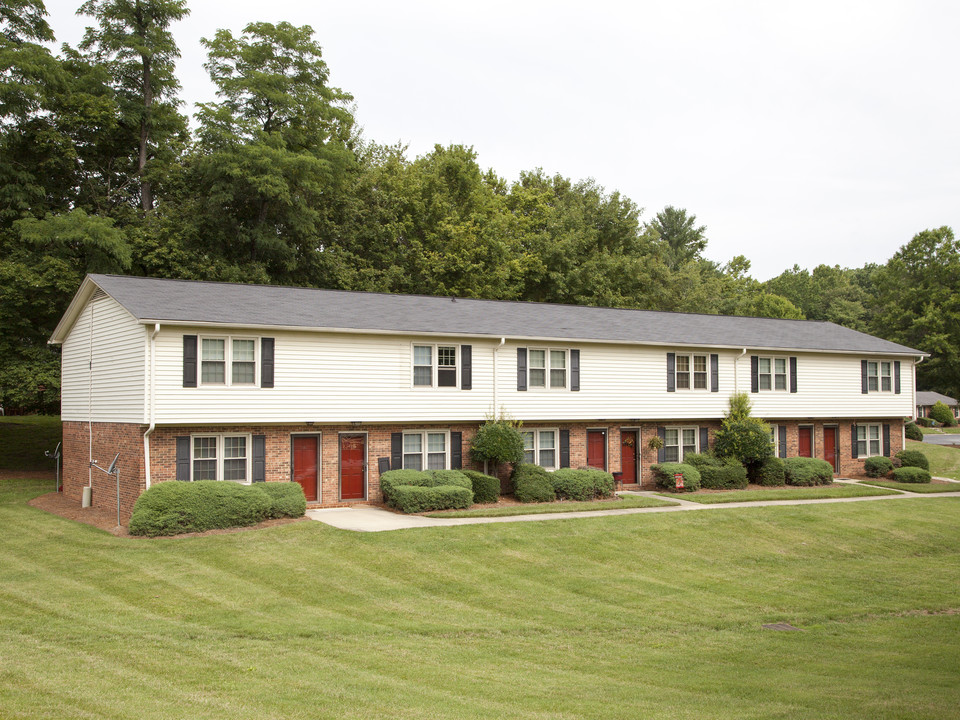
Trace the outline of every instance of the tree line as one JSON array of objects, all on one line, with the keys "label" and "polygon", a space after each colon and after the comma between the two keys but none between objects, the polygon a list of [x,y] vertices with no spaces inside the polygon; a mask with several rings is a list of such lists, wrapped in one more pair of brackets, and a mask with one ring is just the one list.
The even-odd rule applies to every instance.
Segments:
[{"label": "tree line", "polygon": [[0,400],[10,411],[57,410],[60,355],[45,343],[85,273],[92,272],[679,311],[829,320],[935,353],[919,367],[921,386],[956,395],[960,390],[960,299],[960,249],[949,227],[920,232],[885,264],[852,269],[821,265],[811,272],[796,267],[765,283],[750,277],[750,261],[741,254],[722,264],[706,259],[707,231],[687,209],[667,207],[646,220],[636,202],[589,179],[576,181],[534,168],[511,181],[481,167],[473,147],[446,146],[412,159],[403,145],[382,145],[364,137],[355,120],[352,95],[331,85],[321,47],[310,26],[254,22],[237,35],[222,28],[203,40],[216,97],[198,105],[191,124],[178,97],[177,45],[170,26],[190,12],[184,0],[86,0],[77,11],[89,24],[80,45],[50,49],[55,41],[42,0],[8,0],[0,6],[0,357]]}]

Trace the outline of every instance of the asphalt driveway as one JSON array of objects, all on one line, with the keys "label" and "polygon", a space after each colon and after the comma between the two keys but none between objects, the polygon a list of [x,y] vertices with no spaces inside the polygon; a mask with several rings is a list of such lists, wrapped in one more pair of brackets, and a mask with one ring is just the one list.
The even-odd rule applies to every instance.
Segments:
[{"label": "asphalt driveway", "polygon": [[960,446],[960,434],[925,434],[924,437],[923,442],[932,444],[943,445],[955,445]]}]

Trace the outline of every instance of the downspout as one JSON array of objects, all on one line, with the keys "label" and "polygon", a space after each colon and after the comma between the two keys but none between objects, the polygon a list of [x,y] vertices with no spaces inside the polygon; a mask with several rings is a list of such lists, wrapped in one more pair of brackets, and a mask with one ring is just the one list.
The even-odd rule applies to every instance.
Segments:
[{"label": "downspout", "polygon": [[747,354],[747,348],[745,347],[740,355],[735,358],[734,363],[735,376],[734,377],[734,384],[735,394],[738,394],[739,391],[738,386],[739,375],[738,366],[738,361]]},{"label": "downspout", "polygon": [[145,484],[145,489],[149,489],[151,485],[151,477],[150,446],[149,439],[155,428],[155,391],[156,359],[155,340],[160,328],[160,324],[155,322],[155,326],[150,336],[150,376],[148,397],[149,409],[149,426],[143,436],[144,450]]},{"label": "downspout", "polygon": [[493,353],[494,356],[493,361],[493,411],[494,419],[496,419],[497,413],[497,361],[499,349],[503,347],[505,343],[505,337],[502,337],[498,346],[495,347]]},{"label": "downspout", "polygon": [[93,370],[94,323],[94,302],[90,302],[89,337],[88,380],[88,483],[88,487],[92,489],[93,450],[92,429],[92,402]]}]

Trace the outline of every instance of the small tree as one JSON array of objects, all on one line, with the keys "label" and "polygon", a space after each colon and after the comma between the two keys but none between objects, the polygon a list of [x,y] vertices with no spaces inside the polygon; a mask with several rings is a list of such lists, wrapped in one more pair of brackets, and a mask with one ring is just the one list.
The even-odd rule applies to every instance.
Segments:
[{"label": "small tree", "polygon": [[953,426],[957,424],[957,422],[951,410],[946,404],[941,401],[937,401],[932,407],[929,414],[929,417],[938,422],[946,426]]},{"label": "small tree", "polygon": [[503,463],[518,464],[523,461],[524,453],[524,441],[519,429],[520,423],[502,413],[499,419],[492,415],[487,417],[485,422],[478,430],[471,443],[470,456],[475,462],[489,463],[494,466],[494,475],[498,466]]},{"label": "small tree", "polygon": [[773,454],[770,439],[770,427],[760,419],[750,416],[752,407],[748,396],[744,392],[730,396],[728,412],[715,436],[714,452],[719,457],[732,457],[751,469]]}]

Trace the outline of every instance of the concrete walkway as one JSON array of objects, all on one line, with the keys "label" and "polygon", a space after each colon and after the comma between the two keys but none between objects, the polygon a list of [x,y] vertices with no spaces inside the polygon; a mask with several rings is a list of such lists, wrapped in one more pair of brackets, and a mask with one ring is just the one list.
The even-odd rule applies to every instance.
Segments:
[{"label": "concrete walkway", "polygon": [[[625,491],[619,494],[667,499],[677,504],[671,506],[644,508],[633,508],[557,513],[548,513],[499,517],[450,518],[431,518],[418,515],[406,515],[367,505],[360,505],[355,507],[307,510],[306,515],[311,519],[323,522],[336,528],[361,532],[376,532],[406,529],[514,522],[537,522],[541,521],[697,510],[801,505],[925,498],[960,497],[960,492],[929,493],[925,494],[900,491],[893,495],[813,499],[803,499],[705,504],[688,501],[677,497],[666,498],[647,491]],[[856,481],[841,481],[852,484]],[[936,478],[955,482],[945,478]]]}]

